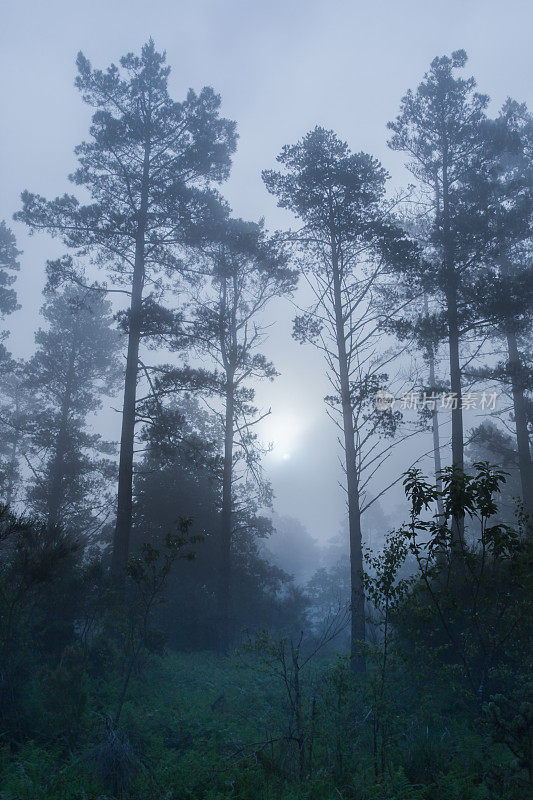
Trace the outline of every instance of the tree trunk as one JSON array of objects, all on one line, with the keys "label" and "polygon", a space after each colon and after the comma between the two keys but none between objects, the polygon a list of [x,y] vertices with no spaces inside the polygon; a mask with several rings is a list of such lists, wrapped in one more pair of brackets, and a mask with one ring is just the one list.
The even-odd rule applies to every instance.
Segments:
[{"label": "tree trunk", "polygon": [[[464,466],[462,398],[459,347],[460,338],[457,307],[457,277],[455,269],[454,249],[449,219],[449,200],[448,157],[447,146],[445,141],[443,148],[442,216],[440,222],[442,229],[442,237],[444,264],[446,280],[446,292],[449,354],[450,374],[450,386],[453,398],[452,413],[452,464],[462,471]],[[440,211],[437,217],[439,219]]]},{"label": "tree trunk", "polygon": [[133,469],[136,412],[136,399],[139,347],[141,335],[143,293],[145,273],[145,236],[148,204],[149,170],[150,151],[148,145],[145,150],[141,194],[141,199],[135,244],[135,255],[130,308],[128,343],[124,389],[123,410],[119,462],[117,516],[114,536],[111,568],[114,584],[121,593],[125,585],[125,571],[128,561],[132,522]]},{"label": "tree trunk", "polygon": [[[442,480],[440,474],[442,468],[440,448],[439,422],[437,406],[435,400],[435,406],[432,410],[432,427],[433,449],[435,484],[438,491],[442,493]],[[435,361],[432,349],[429,354],[429,379],[431,388],[435,386]],[[437,497],[437,509],[439,517],[443,518],[443,506],[442,497]]]},{"label": "tree trunk", "polygon": [[[457,277],[455,265],[454,248],[450,226],[449,200],[448,159],[447,141],[445,140],[443,150],[442,213],[442,217],[440,221],[442,225],[444,266],[446,278],[446,292],[450,377],[450,387],[452,395],[451,423],[452,427],[452,466],[462,473],[464,469],[464,441],[462,399],[460,356],[460,336],[457,305]],[[453,537],[457,545],[464,540],[464,516],[452,521]]]},{"label": "tree trunk", "polygon": [[117,509],[117,516],[112,555],[112,572],[114,581],[118,588],[124,587],[125,571],[128,559],[132,521],[133,465],[134,451],[134,438],[136,415],[136,394],[138,371],[138,361],[140,338],[140,319],[142,312],[142,292],[144,271],[141,259],[136,257],[132,296],[131,301],[127,357],[125,377],[119,465]]},{"label": "tree trunk", "polygon": [[358,473],[357,468],[355,441],[355,433],[350,388],[348,360],[343,316],[341,286],[338,263],[334,255],[333,260],[333,281],[337,344],[339,364],[339,386],[341,398],[346,468],[350,549],[351,601],[351,665],[356,674],[362,673],[366,670],[365,658],[360,645],[365,639],[365,619],[364,596],[362,578],[363,563],[362,558],[362,539]]},{"label": "tree trunk", "polygon": [[[436,407],[432,412],[432,425],[433,447],[434,462],[435,484],[438,492],[442,493],[442,480],[440,474],[442,467],[440,453],[440,441],[438,415]],[[440,519],[443,517],[444,511],[442,498],[439,493],[437,500],[437,511]]]},{"label": "tree trunk", "polygon": [[234,390],[233,375],[227,374],[225,405],[225,419],[224,452],[221,522],[220,574],[219,579],[219,612],[220,620],[219,645],[221,650],[225,650],[232,644],[233,634],[231,615],[231,547],[233,520],[233,505],[232,488],[233,466],[234,424]]},{"label": "tree trunk", "polygon": [[533,465],[531,454],[527,423],[527,415],[526,404],[520,375],[522,367],[520,359],[515,331],[509,326],[506,331],[509,359],[508,363],[511,380],[518,454],[519,467],[522,493],[522,497],[527,513],[533,517]]},{"label": "tree trunk", "polygon": [[15,477],[17,469],[17,462],[18,448],[21,437],[19,423],[20,419],[19,414],[19,406],[18,399],[15,397],[15,409],[14,418],[16,421],[16,425],[11,446],[11,454],[8,469],[8,474],[6,494],[6,504],[11,507],[15,493]]},{"label": "tree trunk", "polygon": [[452,459],[453,465],[462,471],[464,467],[464,439],[462,405],[461,373],[459,353],[459,332],[457,320],[457,312],[455,291],[449,293],[448,305],[449,349],[450,377],[450,387],[453,398],[452,413]]},{"label": "tree trunk", "polygon": [[[435,484],[438,491],[442,493],[442,480],[440,474],[442,468],[440,448],[439,421],[436,399],[431,415],[432,423],[433,453],[434,464]],[[433,395],[436,385],[435,374],[435,352],[432,344],[428,345],[427,354],[429,365],[429,385]],[[439,517],[443,518],[443,504],[441,496],[437,497],[437,509]],[[425,295],[424,300],[426,316],[429,312],[427,297]]]},{"label": "tree trunk", "polygon": [[[351,591],[351,664],[355,674],[364,673],[366,668],[365,658],[360,645],[365,641],[365,613],[362,577],[363,564],[362,557],[362,538],[358,480],[356,465],[352,411],[350,403],[349,408],[350,423],[345,424],[345,435],[349,523]],[[347,417],[343,406],[343,420]]]},{"label": "tree trunk", "polygon": [[[459,331],[457,319],[456,293],[453,286],[448,293],[448,326],[450,377],[450,385],[453,401],[451,413],[452,419],[452,465],[461,474],[464,469],[464,442],[461,379],[461,372],[459,352]],[[464,516],[459,516],[452,520],[452,538],[456,546],[460,546],[464,541]]]},{"label": "tree trunk", "polygon": [[292,680],[293,698],[293,708],[295,720],[296,738],[298,749],[299,779],[303,781],[305,777],[305,736],[302,711],[302,701],[300,679],[299,673],[301,669],[299,661],[300,653],[300,645],[295,648],[291,639],[291,655],[293,670]]},{"label": "tree trunk", "polygon": [[50,486],[48,498],[47,524],[51,528],[59,524],[61,507],[64,499],[64,483],[65,479],[64,468],[64,459],[67,446],[68,424],[72,393],[72,383],[74,376],[75,361],[77,352],[75,344],[73,344],[70,354],[64,393],[61,404],[60,425],[55,445],[55,452],[50,475]]}]

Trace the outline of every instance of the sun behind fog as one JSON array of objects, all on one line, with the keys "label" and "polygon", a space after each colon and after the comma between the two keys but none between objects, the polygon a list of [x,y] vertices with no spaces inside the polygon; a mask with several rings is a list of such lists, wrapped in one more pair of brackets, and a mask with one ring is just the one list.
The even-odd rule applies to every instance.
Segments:
[{"label": "sun behind fog", "polygon": [[289,461],[300,446],[304,430],[304,426],[300,417],[294,413],[279,411],[281,412],[272,412],[263,422],[260,436],[263,443],[272,447],[271,456],[272,458],[283,461]]}]

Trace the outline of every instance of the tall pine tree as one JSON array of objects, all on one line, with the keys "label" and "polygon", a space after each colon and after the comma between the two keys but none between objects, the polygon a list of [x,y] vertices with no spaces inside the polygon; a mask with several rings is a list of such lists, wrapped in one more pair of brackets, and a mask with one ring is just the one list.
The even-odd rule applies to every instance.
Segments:
[{"label": "tall pine tree", "polygon": [[220,644],[223,649],[231,645],[234,636],[232,602],[232,547],[236,501],[236,474],[239,462],[247,466],[257,487],[262,483],[257,461],[258,456],[254,426],[261,416],[253,404],[254,396],[252,382],[258,379],[272,379],[277,374],[273,365],[261,352],[267,329],[262,317],[265,309],[274,297],[289,293],[295,288],[298,274],[287,266],[287,258],[276,239],[267,237],[261,225],[234,219],[219,227],[205,259],[210,281],[205,291],[196,297],[195,319],[192,334],[197,349],[212,359],[215,371],[209,382],[210,390],[218,393],[223,403],[222,426],[224,439],[219,581]]},{"label": "tall pine tree", "polygon": [[35,335],[37,350],[26,366],[25,390],[31,392],[35,405],[34,415],[29,426],[29,441],[26,446],[27,460],[31,473],[27,494],[31,508],[51,527],[62,525],[87,532],[109,513],[109,480],[115,476],[115,465],[105,457],[111,450],[89,427],[89,416],[100,408],[102,395],[108,393],[117,383],[119,335],[111,326],[112,318],[110,304],[100,292],[79,287],[66,287],[61,293],[49,292],[41,312],[47,324],[47,329],[40,328]]},{"label": "tall pine tree", "polygon": [[[302,224],[294,238],[303,257],[302,267],[315,299],[309,312],[295,320],[295,336],[302,341],[314,341],[323,353],[334,395],[329,402],[340,410],[341,437],[344,450],[349,528],[351,572],[351,659],[354,670],[359,673],[366,668],[361,642],[365,639],[361,516],[363,504],[360,467],[362,455],[359,445],[361,441],[367,442],[381,426],[393,431],[398,417],[389,409],[380,416],[374,403],[375,394],[385,376],[375,367],[374,352],[368,349],[376,339],[380,313],[373,309],[372,297],[375,285],[381,275],[393,265],[398,266],[416,258],[416,251],[392,220],[385,199],[386,172],[374,158],[364,153],[352,154],[347,146],[333,132],[317,127],[295,145],[284,147],[278,159],[283,171],[264,171],[263,176],[268,190],[277,197],[279,205],[292,211]],[[362,428],[368,421],[371,429],[362,434]],[[375,460],[371,471],[376,471],[378,464]]]},{"label": "tall pine tree", "polygon": [[477,236],[477,206],[471,207],[465,203],[464,192],[480,154],[481,146],[480,128],[489,98],[476,92],[474,78],[465,79],[454,74],[466,65],[467,57],[465,51],[456,51],[449,57],[437,57],[415,92],[409,90],[402,100],[400,114],[388,127],[394,132],[389,144],[395,150],[405,152],[409,159],[407,165],[421,188],[425,217],[430,220],[430,238],[434,257],[427,260],[427,271],[419,276],[425,292],[440,298],[444,309],[443,319],[449,354],[450,387],[454,399],[452,410],[452,461],[459,470],[463,470],[464,448],[460,348],[462,330],[465,325],[469,306],[464,301],[472,286],[473,274],[479,267],[483,252],[483,243]]},{"label": "tall pine tree", "polygon": [[91,255],[95,263],[105,267],[115,286],[129,297],[128,347],[125,376],[119,471],[117,514],[112,567],[117,584],[122,586],[129,549],[132,514],[132,490],[139,349],[141,339],[163,293],[166,277],[183,269],[183,246],[198,244],[202,237],[206,220],[222,213],[217,195],[208,188],[210,182],[227,178],[236,141],[235,124],[219,116],[220,98],[208,87],[197,94],[191,89],[182,103],[174,101],[168,93],[169,68],[151,40],[143,46],[140,57],[130,53],[104,71],[93,69],[85,56],[79,53],[76,84],[85,102],[95,109],[90,130],[91,139],[75,148],[80,163],[70,180],[93,199],[86,205],[70,194],[49,201],[28,192],[23,193],[23,208],[16,216],[35,229],[43,229],[61,237],[68,247],[77,252]]}]

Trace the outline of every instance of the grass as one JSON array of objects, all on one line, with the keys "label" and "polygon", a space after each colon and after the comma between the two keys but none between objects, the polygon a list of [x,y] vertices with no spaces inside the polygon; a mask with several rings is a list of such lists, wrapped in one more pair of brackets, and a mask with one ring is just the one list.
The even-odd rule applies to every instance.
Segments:
[{"label": "grass", "polygon": [[[396,683],[395,690],[402,702],[391,716],[391,732],[387,770],[376,776],[372,751],[372,721],[368,714],[368,687],[349,686],[340,708],[335,703],[335,675],[345,668],[332,657],[317,662],[305,679],[303,708],[311,721],[311,703],[315,697],[314,749],[309,771],[304,781],[298,781],[295,746],[284,740],[291,721],[285,688],[279,677],[247,656],[223,657],[208,652],[155,656],[133,680],[124,709],[120,730],[111,730],[110,721],[119,683],[112,676],[105,680],[89,680],[88,700],[75,746],[69,747],[49,733],[16,748],[3,747],[0,751],[1,800],[109,800],[115,798],[134,800],[364,800],[505,800],[490,790],[486,779],[487,741],[471,719],[457,723],[441,710],[421,709],[416,687]],[[509,756],[493,747],[490,758],[509,771]],[[422,724],[420,716],[431,718],[431,729]],[[504,799],[527,796],[509,793]]]}]

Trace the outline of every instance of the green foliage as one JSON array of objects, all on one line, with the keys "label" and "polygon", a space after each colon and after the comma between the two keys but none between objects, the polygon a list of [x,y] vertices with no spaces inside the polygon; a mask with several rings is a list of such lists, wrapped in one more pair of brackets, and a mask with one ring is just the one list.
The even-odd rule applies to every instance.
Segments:
[{"label": "green foliage", "polygon": [[86,717],[88,697],[88,692],[85,654],[79,646],[68,645],[63,649],[58,665],[53,667],[45,667],[40,674],[40,688],[42,692],[42,703],[45,714],[45,728],[55,728],[56,740],[71,750],[76,744]]},{"label": "green foliage", "polygon": [[35,336],[37,350],[26,365],[19,389],[33,397],[34,406],[26,421],[25,460],[30,464],[31,476],[25,489],[31,510],[53,526],[61,520],[64,525],[89,533],[89,517],[97,529],[110,504],[109,479],[115,476],[116,467],[108,457],[114,452],[114,447],[89,430],[88,417],[101,408],[101,397],[116,389],[119,370],[117,357],[119,336],[112,326],[111,304],[101,292],[77,286],[68,286],[58,293],[47,288],[46,301],[41,311],[48,328],[38,330]]},{"label": "green foliage", "polygon": [[[442,473],[442,514],[431,515],[439,490],[414,470],[404,477],[412,508],[411,521],[388,536],[380,552],[367,552],[363,584],[372,612],[369,624],[374,633],[366,647],[367,675],[355,677],[347,657],[330,652],[347,619],[333,615],[320,633],[315,620],[310,635],[280,635],[264,630],[234,657],[166,652],[157,616],[176,561],[187,563],[198,541],[186,519],[158,545],[146,541],[130,561],[127,607],[118,610],[96,565],[79,566],[76,548],[61,531],[52,532],[3,511],[2,530],[2,717],[5,745],[0,752],[2,800],[136,798],[242,799],[261,796],[270,800],[379,800],[390,799],[524,800],[531,789],[532,718],[528,669],[530,654],[531,553],[526,526],[498,523],[498,491],[505,477],[500,470],[479,462],[473,474]],[[453,518],[460,513],[468,519],[465,543],[453,538]],[[72,598],[67,615],[65,597]]]},{"label": "green foliage", "polygon": [[[406,493],[411,502],[411,522],[400,530],[418,566],[417,580],[396,621],[409,646],[434,665],[444,666],[442,673],[454,692],[466,692],[464,700],[480,705],[494,692],[507,685],[511,675],[522,674],[529,659],[527,641],[531,634],[531,544],[521,517],[514,527],[498,521],[497,496],[506,477],[502,471],[482,462],[474,465],[474,475],[451,469],[442,472],[443,489],[441,493],[415,470],[409,471],[404,482]],[[462,516],[467,517],[466,542],[457,538],[454,523]],[[444,514],[427,517],[440,493]]]},{"label": "green foliage", "polygon": [[0,661],[2,665],[0,687],[0,717],[3,728],[15,739],[26,737],[39,721],[32,718],[35,712],[32,688],[37,670],[52,666],[67,644],[71,641],[76,617],[80,610],[79,593],[83,578],[83,570],[78,561],[81,549],[77,541],[60,529],[51,529],[26,518],[13,516],[7,507],[0,506]]},{"label": "green foliage", "polygon": [[10,274],[19,270],[20,266],[18,259],[20,252],[16,246],[16,240],[14,235],[3,220],[0,223],[0,314],[2,317],[13,312],[19,308],[17,304],[17,298],[15,290],[10,288],[16,279],[16,275]]},{"label": "green foliage", "polygon": [[512,701],[503,695],[495,694],[485,708],[489,723],[493,740],[506,745],[516,758],[518,768],[527,771],[528,781],[531,785],[533,781],[533,702],[529,699],[524,699],[524,695],[531,698],[531,685],[524,687],[520,687],[521,692],[514,691],[515,697]]},{"label": "green foliage", "polygon": [[153,627],[154,607],[164,601],[164,589],[173,564],[179,558],[190,560],[194,559],[194,553],[188,548],[198,541],[200,537],[190,537],[188,532],[191,524],[191,519],[180,519],[178,525],[178,533],[167,533],[162,552],[147,541],[143,543],[139,554],[130,559],[127,566],[127,573],[134,585],[126,606],[119,605],[111,609],[110,623],[117,626],[123,655],[122,686],[109,739],[111,749],[114,750],[117,740],[114,733],[118,735],[117,730],[133,670],[145,653],[161,651],[164,640],[164,635]]},{"label": "green foliage", "polygon": [[[533,763],[531,522],[522,510],[512,522],[501,510],[505,471],[477,458],[469,471],[462,470],[463,428],[452,415],[454,467],[440,471],[436,486],[413,468],[403,477],[411,517],[361,562],[360,520],[367,483],[388,456],[374,438],[394,439],[401,413],[375,407],[375,397],[386,387],[392,352],[382,352],[383,323],[418,292],[428,293],[442,308],[398,321],[397,332],[418,340],[434,361],[439,341],[449,338],[451,389],[461,389],[460,344],[488,318],[517,354],[475,377],[499,380],[522,397],[522,425],[528,456],[528,367],[518,349],[527,339],[531,296],[529,255],[532,121],[525,108],[509,101],[494,124],[484,116],[489,99],[475,92],[475,81],[455,75],[467,63],[464,50],[436,59],[416,92],[407,92],[392,130],[392,149],[409,152],[410,166],[429,202],[424,219],[412,225],[421,249],[399,228],[386,193],[387,173],[371,155],[352,152],[332,131],[318,127],[279,154],[280,171],[265,171],[265,186],[302,224],[289,237],[316,299],[294,321],[294,337],[324,352],[334,394],[326,398],[331,413],[342,411],[350,522],[351,564],[316,573],[305,598],[284,573],[261,559],[257,544],[271,529],[259,509],[270,501],[270,489],[261,483],[253,382],[277,373],[260,351],[267,325],[261,318],[267,302],[297,285],[281,236],[267,237],[263,225],[230,219],[228,207],[210,186],[227,178],[236,139],[234,123],[219,117],[220,99],[209,87],[177,104],[167,92],[169,69],[151,41],[101,72],[79,53],[77,87],[94,112],[89,140],[76,147],[78,166],[70,180],[90,198],[85,206],[72,194],[49,201],[25,191],[18,219],[59,237],[72,253],[106,269],[119,293],[131,294],[131,307],[115,316],[129,341],[119,513],[124,593],[109,584],[107,551],[90,553],[68,530],[78,529],[86,543],[96,516],[96,495],[106,513],[109,503],[97,475],[110,467],[93,452],[110,450],[85,428],[116,368],[106,284],[87,287],[71,255],[49,263],[44,314],[50,329],[39,330],[24,384],[15,370],[2,389],[8,432],[3,435],[1,485],[13,501],[21,451],[32,470],[28,500],[46,524],[0,509],[0,800],[251,800],[522,800],[533,793]],[[138,344],[183,351],[192,340],[213,365],[150,368],[138,361]],[[16,309],[12,271],[18,269],[16,242],[0,222],[0,316]],[[223,657],[208,652],[231,615],[234,628],[250,623],[249,641],[237,653]],[[162,304],[168,289],[202,289],[206,276],[210,285],[190,315]],[[349,660],[339,643],[350,620],[341,599],[352,581],[352,643],[368,634],[363,658]],[[134,433],[137,420],[143,420],[144,459],[135,465],[133,557],[125,564],[130,540]],[[184,390],[222,399],[227,414],[204,414]],[[217,613],[220,565],[229,587],[226,611]],[[136,399],[139,364],[151,389],[147,397]],[[21,387],[34,393],[39,409],[17,402]],[[506,440],[485,429],[494,446],[515,453]],[[13,365],[0,347],[4,377]],[[262,491],[251,491],[250,473]],[[390,286],[392,272],[404,285]]]},{"label": "green foliage", "polygon": [[[186,395],[178,403],[174,398],[150,409],[150,423],[144,430],[143,437],[147,444],[136,480],[134,546],[141,548],[143,539],[162,549],[168,530],[172,530],[180,512],[191,517],[190,535],[202,538],[194,550],[194,562],[177,561],[169,577],[165,594],[166,602],[157,613],[158,623],[165,632],[169,644],[176,648],[202,650],[216,648],[218,639],[217,595],[220,557],[219,541],[222,473],[219,420],[216,415],[207,413],[193,396]],[[292,588],[288,575],[262,558],[259,549],[260,540],[267,537],[271,529],[270,520],[259,514],[257,494],[254,487],[237,485],[234,496],[232,551],[233,595],[233,618],[237,636],[245,627],[257,629],[264,625],[277,628],[297,626],[301,617],[305,601],[297,590]]]},{"label": "green foliage", "polygon": [[[50,201],[28,192],[23,192],[23,209],[16,217],[36,229],[46,229],[62,238],[68,247],[81,255],[89,251],[116,277],[126,276],[133,265],[136,239],[140,223],[139,208],[149,212],[154,223],[146,265],[147,274],[179,270],[182,264],[175,251],[175,243],[196,243],[205,237],[206,229],[198,222],[220,217],[220,208],[214,194],[205,188],[206,181],[221,181],[227,178],[236,141],[235,124],[219,116],[220,98],[210,87],[204,87],[198,95],[191,88],[183,102],[175,102],[168,94],[169,69],[164,54],[158,53],[151,39],[143,46],[140,56],[129,53],[105,70],[95,69],[82,53],[78,53],[76,85],[86,103],[94,109],[90,138],[75,149],[80,164],[71,177],[72,184],[86,188],[93,202],[83,205],[74,195],[65,195]],[[148,152],[148,188],[143,171]]]}]

